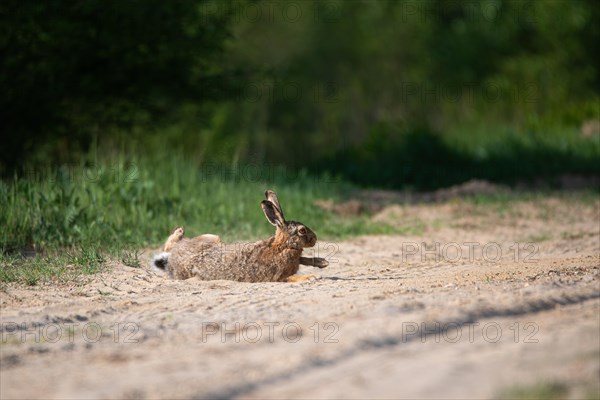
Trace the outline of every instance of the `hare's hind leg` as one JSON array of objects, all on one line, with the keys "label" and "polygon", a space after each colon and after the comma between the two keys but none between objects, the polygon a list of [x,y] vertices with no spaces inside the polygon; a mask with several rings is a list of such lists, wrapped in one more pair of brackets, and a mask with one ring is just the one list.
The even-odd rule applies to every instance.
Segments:
[{"label": "hare's hind leg", "polygon": [[165,252],[169,252],[175,244],[176,243],[183,238],[184,234],[184,228],[182,227],[177,227],[169,237],[165,243],[163,251]]},{"label": "hare's hind leg", "polygon": [[221,241],[220,237],[218,235],[210,234],[204,234],[194,238],[194,240],[198,240],[207,243],[220,243]]},{"label": "hare's hind leg", "polygon": [[296,283],[312,281],[318,279],[316,276],[312,275],[295,275],[288,277],[286,281],[289,283]]}]

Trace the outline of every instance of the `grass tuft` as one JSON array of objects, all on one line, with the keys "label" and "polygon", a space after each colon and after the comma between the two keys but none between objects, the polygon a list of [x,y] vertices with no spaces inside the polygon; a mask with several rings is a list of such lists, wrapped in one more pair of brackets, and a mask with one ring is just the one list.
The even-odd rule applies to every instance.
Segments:
[{"label": "grass tuft", "polygon": [[561,383],[554,382],[550,383],[546,383],[528,386],[519,386],[507,390],[498,398],[521,400],[558,400],[567,398],[569,391],[568,387]]}]

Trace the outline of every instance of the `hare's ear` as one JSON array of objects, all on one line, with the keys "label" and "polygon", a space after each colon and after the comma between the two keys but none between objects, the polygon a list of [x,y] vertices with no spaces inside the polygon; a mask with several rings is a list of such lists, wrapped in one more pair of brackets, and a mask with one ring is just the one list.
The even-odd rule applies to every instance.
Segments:
[{"label": "hare's ear", "polygon": [[275,205],[275,206],[279,211],[280,212],[282,217],[283,217],[283,212],[277,196],[275,192],[271,190],[267,190],[265,193],[266,199]]},{"label": "hare's ear", "polygon": [[269,222],[273,225],[282,229],[286,226],[283,216],[280,211],[272,202],[264,199],[261,203],[261,206],[266,217]]}]

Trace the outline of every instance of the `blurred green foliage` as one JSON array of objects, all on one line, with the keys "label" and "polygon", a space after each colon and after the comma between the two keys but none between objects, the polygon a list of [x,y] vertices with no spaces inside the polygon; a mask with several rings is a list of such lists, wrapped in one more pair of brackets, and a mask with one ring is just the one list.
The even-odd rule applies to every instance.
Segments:
[{"label": "blurred green foliage", "polygon": [[600,135],[596,129],[583,136],[581,126],[600,117],[600,78],[596,56],[600,53],[600,3],[595,0],[468,0],[294,1],[208,0],[168,1],[64,1],[42,2],[7,0],[0,3],[0,119],[4,132],[0,174],[7,175],[28,165],[80,162],[91,150],[100,155],[123,151],[141,156],[180,154],[200,162],[230,164],[278,164],[319,173],[329,171],[364,185],[427,189],[455,183],[474,177],[507,182],[566,173],[600,174]]}]

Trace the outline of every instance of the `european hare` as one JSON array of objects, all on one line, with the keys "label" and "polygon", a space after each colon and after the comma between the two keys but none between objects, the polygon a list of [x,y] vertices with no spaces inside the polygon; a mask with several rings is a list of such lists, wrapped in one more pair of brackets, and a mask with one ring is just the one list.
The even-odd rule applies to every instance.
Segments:
[{"label": "european hare", "polygon": [[183,237],[183,228],[176,228],[165,244],[164,252],[154,257],[154,266],[169,273],[172,278],[185,279],[196,276],[202,280],[230,280],[244,282],[297,282],[314,279],[313,275],[303,276],[292,276],[298,272],[300,264],[323,268],[329,263],[321,258],[300,257],[304,248],[314,246],[317,240],[316,235],[305,225],[299,222],[285,220],[282,210],[275,192],[267,190],[266,199],[261,202],[262,209],[268,221],[277,228],[275,235],[265,240],[244,244],[222,245],[218,236],[212,235],[204,235],[190,239]]}]

